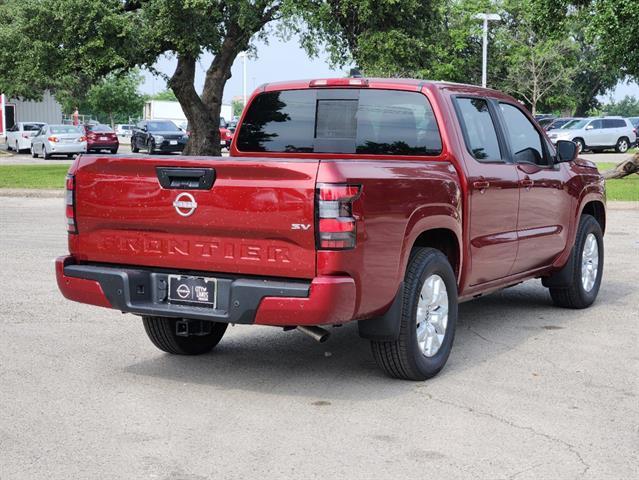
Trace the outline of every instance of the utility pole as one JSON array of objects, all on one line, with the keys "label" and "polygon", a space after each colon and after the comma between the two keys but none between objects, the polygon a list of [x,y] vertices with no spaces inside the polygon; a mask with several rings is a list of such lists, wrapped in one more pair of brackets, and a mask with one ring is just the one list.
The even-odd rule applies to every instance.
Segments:
[{"label": "utility pole", "polygon": [[488,51],[488,21],[498,21],[502,18],[497,14],[479,13],[474,16],[474,18],[479,20],[483,20],[483,32],[482,55],[482,87],[486,88],[487,84],[487,73]]}]

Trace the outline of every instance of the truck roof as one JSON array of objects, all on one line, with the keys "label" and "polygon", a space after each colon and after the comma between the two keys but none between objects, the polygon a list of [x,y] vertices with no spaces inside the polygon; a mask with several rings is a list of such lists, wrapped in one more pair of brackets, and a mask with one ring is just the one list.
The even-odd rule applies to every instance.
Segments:
[{"label": "truck roof", "polygon": [[[266,92],[271,91],[316,88],[363,88],[394,89],[417,91],[422,88],[444,91],[454,94],[483,95],[488,97],[506,99],[510,101],[517,101],[511,97],[499,91],[474,85],[450,82],[407,78],[383,78],[361,77],[356,78],[342,77],[340,78],[303,79],[266,83],[257,88],[257,91]],[[345,85],[344,82],[350,80],[362,83],[362,85]]]}]

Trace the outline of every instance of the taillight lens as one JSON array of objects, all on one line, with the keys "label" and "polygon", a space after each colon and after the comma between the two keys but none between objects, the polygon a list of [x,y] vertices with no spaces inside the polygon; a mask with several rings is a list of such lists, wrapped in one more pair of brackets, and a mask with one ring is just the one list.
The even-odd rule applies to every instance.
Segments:
[{"label": "taillight lens", "polygon": [[356,247],[356,220],[353,215],[353,202],[360,196],[361,186],[355,185],[333,184],[318,184],[317,189],[318,221],[317,235],[318,249],[336,250],[349,249]]},{"label": "taillight lens", "polygon": [[49,136],[51,137],[48,137],[48,141],[51,142],[55,143],[59,141],[58,137],[53,136]]},{"label": "taillight lens", "polygon": [[65,205],[67,224],[67,232],[73,234],[78,233],[76,221],[75,216],[75,179],[73,175],[69,174],[66,177]]},{"label": "taillight lens", "polygon": [[86,136],[83,136],[79,137],[77,141],[80,142],[85,142],[87,141],[87,137]]}]

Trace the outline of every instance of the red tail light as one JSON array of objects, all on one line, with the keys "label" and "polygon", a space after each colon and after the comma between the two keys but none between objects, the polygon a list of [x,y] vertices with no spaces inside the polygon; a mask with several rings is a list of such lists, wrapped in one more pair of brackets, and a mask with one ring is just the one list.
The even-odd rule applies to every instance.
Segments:
[{"label": "red tail light", "polygon": [[58,137],[53,136],[49,136],[51,137],[48,137],[48,141],[55,143],[59,141]]},{"label": "red tail light", "polygon": [[68,233],[74,234],[78,233],[76,221],[75,216],[75,179],[73,175],[69,174],[66,177],[66,181],[65,204],[67,224],[67,229]]},{"label": "red tail light", "polygon": [[78,138],[78,142],[83,142],[87,141],[87,137],[86,136],[82,136]]},{"label": "red tail light", "polygon": [[317,184],[317,191],[318,220],[317,237],[318,249],[338,250],[349,249],[356,247],[356,220],[353,215],[353,202],[359,197],[362,186],[338,184]]}]

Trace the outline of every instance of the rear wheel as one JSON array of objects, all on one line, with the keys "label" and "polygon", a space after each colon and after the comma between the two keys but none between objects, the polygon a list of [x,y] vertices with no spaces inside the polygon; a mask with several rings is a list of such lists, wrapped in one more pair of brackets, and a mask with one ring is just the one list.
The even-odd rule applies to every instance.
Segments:
[{"label": "rear wheel", "polygon": [[43,158],[45,159],[49,159],[51,158],[51,154],[46,151],[46,148],[43,144],[42,150]]},{"label": "rear wheel", "polygon": [[131,142],[131,149],[132,153],[137,153],[139,152],[139,148],[138,148],[134,139],[132,137]]},{"label": "rear wheel", "polygon": [[629,140],[625,137],[621,137],[618,141],[615,147],[616,152],[621,153],[625,153],[629,150],[630,146]]},{"label": "rear wheel", "polygon": [[142,316],[145,330],[149,338],[156,347],[165,352],[178,355],[198,355],[206,353],[212,350],[221,340],[228,326],[226,323],[206,322],[206,330],[193,335],[186,336],[177,334],[178,323],[181,319],[162,317]]},{"label": "rear wheel", "polygon": [[405,278],[399,337],[394,341],[371,341],[371,347],[376,362],[389,376],[410,380],[425,380],[434,376],[444,367],[452,348],[457,317],[457,289],[455,275],[447,259],[440,251],[430,248],[419,248],[412,254]]},{"label": "rear wheel", "polygon": [[118,149],[116,148],[112,149],[110,149],[110,153],[115,154],[117,154]]},{"label": "rear wheel", "polygon": [[[595,301],[601,284],[604,255],[603,235],[600,224],[590,215],[582,215],[572,252],[565,267],[554,275],[560,277],[569,274],[567,284],[549,287],[549,291],[555,305],[566,308],[582,309],[588,307]],[[552,282],[553,278],[548,279]]]},{"label": "rear wheel", "polygon": [[35,150],[32,144],[31,148],[31,152],[32,158],[38,158],[38,155]]}]

